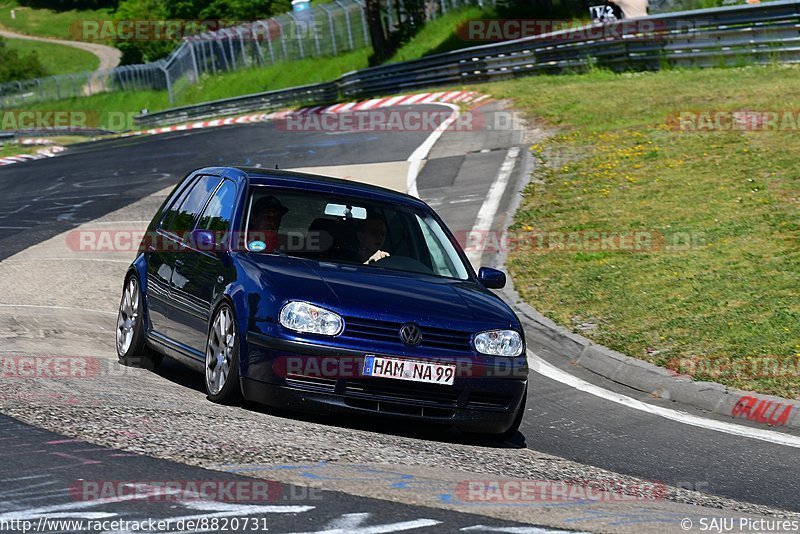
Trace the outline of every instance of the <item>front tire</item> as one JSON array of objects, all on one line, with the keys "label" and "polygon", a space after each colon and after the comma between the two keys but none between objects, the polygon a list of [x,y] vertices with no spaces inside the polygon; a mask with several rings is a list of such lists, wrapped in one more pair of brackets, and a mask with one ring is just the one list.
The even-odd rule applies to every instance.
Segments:
[{"label": "front tire", "polygon": [[505,432],[495,435],[497,439],[504,441],[508,441],[515,437],[523,419],[526,408],[527,398],[527,393],[528,389],[526,385],[521,402],[520,407],[512,424]]},{"label": "front tire", "polygon": [[145,338],[144,325],[143,300],[137,277],[132,274],[127,278],[123,289],[123,293],[119,308],[116,332],[116,345],[119,361],[123,366],[138,367],[150,370],[155,370],[163,360],[163,355],[159,354],[147,347]]},{"label": "front tire", "polygon": [[215,403],[226,404],[234,404],[239,402],[242,398],[239,380],[239,343],[235,317],[232,308],[225,302],[217,310],[211,323],[206,347],[205,382],[208,399]]}]

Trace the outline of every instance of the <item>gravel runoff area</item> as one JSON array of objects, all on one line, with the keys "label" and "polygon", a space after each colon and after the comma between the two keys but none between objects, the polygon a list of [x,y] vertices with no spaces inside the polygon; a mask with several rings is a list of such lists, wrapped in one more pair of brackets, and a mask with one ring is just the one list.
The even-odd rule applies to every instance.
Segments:
[{"label": "gravel runoff area", "polygon": [[[0,381],[0,411],[24,422],[93,443],[208,468],[297,483],[308,483],[302,472],[278,467],[304,465],[330,475],[321,477],[323,488],[409,503],[443,507],[509,519],[585,529],[588,525],[566,521],[566,516],[591,512],[641,514],[647,518],[695,515],[748,514],[796,518],[800,515],[672,487],[664,500],[582,504],[578,511],[556,506],[525,507],[475,506],[443,501],[435,496],[454,490],[456,481],[493,478],[638,483],[636,479],[523,448],[500,447],[482,442],[466,441],[460,434],[399,425],[292,415],[269,409],[219,406],[208,402],[202,390],[202,378],[169,361],[156,373],[118,366],[113,344],[116,313],[124,272],[134,253],[74,250],[79,230],[142,230],[167,192],[163,191],[74,230],[51,239],[0,262],[0,354],[5,366],[16,355],[61,355],[83,357],[97,365],[83,378],[24,378],[5,375]],[[591,530],[607,532],[636,532],[641,526],[606,523]],[[411,492],[393,484],[402,473],[412,478]]]}]

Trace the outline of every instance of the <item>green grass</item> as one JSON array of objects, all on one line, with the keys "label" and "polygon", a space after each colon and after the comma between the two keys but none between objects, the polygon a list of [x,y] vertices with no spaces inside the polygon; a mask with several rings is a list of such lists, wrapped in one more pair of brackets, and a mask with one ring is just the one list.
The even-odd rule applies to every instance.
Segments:
[{"label": "green grass", "polygon": [[[39,9],[19,6],[15,2],[6,0],[0,3],[0,26],[21,33],[38,36],[49,37],[71,40],[78,40],[79,35],[75,32],[81,20],[106,20],[111,18],[111,11],[107,9],[93,10],[83,10],[55,11],[47,9]],[[15,19],[10,18],[12,9],[15,13]]]},{"label": "green grass", "polygon": [[86,97],[66,99],[38,103],[30,105],[26,109],[49,111],[75,111],[86,112],[90,122],[87,126],[116,130],[134,129],[135,126],[132,121],[132,116],[139,114],[140,110],[147,109],[153,111],[170,108],[167,93],[163,91],[138,91],[124,92],[120,91],[100,94]]},{"label": "green grass", "polygon": [[0,144],[0,158],[4,157],[35,153],[40,147],[23,146],[16,143],[8,143],[4,144]]},{"label": "green grass", "polygon": [[433,54],[476,45],[480,43],[469,42],[461,38],[457,33],[457,29],[460,24],[470,19],[487,18],[495,18],[494,10],[483,10],[475,5],[446,12],[443,16],[429,22],[416,34],[412,40],[402,45],[388,61],[390,63],[410,60]]},{"label": "green grass", "polygon": [[99,65],[99,60],[94,54],[75,48],[63,45],[19,39],[3,39],[8,48],[18,50],[20,54],[35,52],[49,75],[53,75],[96,70]]},{"label": "green grass", "polygon": [[[796,163],[800,145],[799,131],[745,132],[738,131],[690,132],[677,130],[671,118],[680,111],[797,110],[800,69],[786,65],[617,75],[601,71],[585,75],[533,77],[477,87],[499,98],[512,98],[516,107],[558,129],[557,134],[531,148],[538,162],[535,181],[526,189],[512,229],[529,242],[533,232],[649,232],[655,245],[642,252],[598,250],[592,243],[587,249],[552,250],[538,246],[517,246],[510,254],[508,265],[520,295],[548,317],[616,350],[675,370],[736,387],[800,399],[800,303],[797,278],[800,271],[800,178]],[[783,373],[762,372],[763,360],[780,361]],[[683,235],[693,236],[688,247],[681,246]]]},{"label": "green grass", "polygon": [[333,80],[346,72],[367,67],[371,49],[366,48],[328,58],[299,60],[288,63],[280,63],[270,67],[245,69],[213,76],[204,76],[199,83],[187,87],[178,98],[175,105],[183,105],[284,88]]}]

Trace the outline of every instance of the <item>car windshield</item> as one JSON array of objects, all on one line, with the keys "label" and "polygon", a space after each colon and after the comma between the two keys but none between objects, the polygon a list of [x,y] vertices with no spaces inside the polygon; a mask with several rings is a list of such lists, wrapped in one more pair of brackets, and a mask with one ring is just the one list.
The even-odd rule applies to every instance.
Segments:
[{"label": "car windshield", "polygon": [[468,270],[446,232],[430,211],[422,209],[412,209],[383,202],[365,201],[351,197],[311,192],[288,191],[262,186],[254,186],[250,194],[245,215],[245,248],[252,253],[283,254],[326,262],[367,265],[372,267],[432,275],[463,280],[469,279]]}]

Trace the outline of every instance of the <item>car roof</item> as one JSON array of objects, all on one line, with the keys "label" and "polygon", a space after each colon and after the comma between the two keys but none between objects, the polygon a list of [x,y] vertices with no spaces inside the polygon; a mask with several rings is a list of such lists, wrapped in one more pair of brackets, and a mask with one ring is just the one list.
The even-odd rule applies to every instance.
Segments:
[{"label": "car roof", "polygon": [[335,192],[344,194],[357,195],[364,198],[404,204],[409,206],[430,208],[422,200],[410,195],[386,188],[360,182],[321,175],[286,170],[243,167],[231,167],[246,174],[249,178],[251,185],[265,185],[306,189],[314,191]]}]

